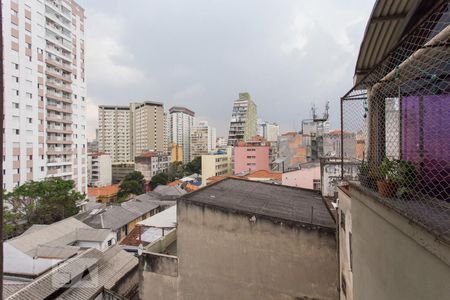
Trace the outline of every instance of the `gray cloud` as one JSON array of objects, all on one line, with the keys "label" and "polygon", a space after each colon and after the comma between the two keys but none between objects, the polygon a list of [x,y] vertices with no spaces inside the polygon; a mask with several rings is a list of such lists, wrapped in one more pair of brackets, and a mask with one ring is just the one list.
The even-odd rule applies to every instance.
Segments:
[{"label": "gray cloud", "polygon": [[164,102],[167,110],[171,105],[184,105],[194,110],[198,116],[208,120],[222,135],[226,133],[231,112],[232,102],[241,90],[250,92],[258,106],[258,113],[261,118],[279,123],[284,131],[298,129],[301,119],[309,117],[310,107],[313,101],[321,110],[326,100],[331,101],[332,127],[338,127],[339,99],[351,86],[354,67],[360,43],[373,1],[348,0],[344,1],[259,0],[235,1],[227,0],[154,1],[142,0],[125,1],[101,0],[93,1],[79,0],[80,4],[85,7],[87,15],[87,53],[89,116],[90,133],[96,125],[95,106],[101,104],[126,104],[131,101],[144,100],[158,100]]}]

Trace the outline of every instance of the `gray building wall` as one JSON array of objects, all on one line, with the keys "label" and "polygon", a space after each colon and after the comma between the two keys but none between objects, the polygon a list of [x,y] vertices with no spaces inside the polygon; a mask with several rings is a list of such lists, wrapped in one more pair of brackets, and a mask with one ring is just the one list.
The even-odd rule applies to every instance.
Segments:
[{"label": "gray building wall", "polygon": [[351,202],[353,287],[353,298],[370,300],[381,299],[391,300],[398,299],[419,300],[448,299],[450,294],[450,246],[440,242],[431,234],[402,216],[375,201],[373,197],[369,196],[352,185],[350,189]]},{"label": "gray building wall", "polygon": [[140,258],[139,271],[140,275],[139,296],[141,300],[160,299],[177,299],[177,285],[178,261],[176,257],[167,255],[147,252],[143,252]]},{"label": "gray building wall", "polygon": [[204,208],[181,201],[178,202],[178,238],[177,242],[178,252],[178,299],[302,299],[306,297],[317,299],[337,299],[338,267],[334,232],[291,227],[274,223],[262,218],[257,218],[256,223],[251,223],[248,216]]}]

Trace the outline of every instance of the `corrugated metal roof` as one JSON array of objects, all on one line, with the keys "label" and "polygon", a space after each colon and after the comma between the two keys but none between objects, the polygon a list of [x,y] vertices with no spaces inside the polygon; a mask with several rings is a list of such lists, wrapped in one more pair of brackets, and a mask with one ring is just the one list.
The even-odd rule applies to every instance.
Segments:
[{"label": "corrugated metal roof", "polygon": [[73,238],[71,235],[79,228],[90,228],[89,226],[72,217],[65,219],[46,226],[37,226],[32,230],[27,232],[27,234],[21,235],[15,238],[5,241],[5,242],[10,244],[17,249],[25,253],[29,253],[34,250],[40,245],[48,244],[49,245],[59,245],[63,244],[67,245]]},{"label": "corrugated metal roof", "polygon": [[171,228],[176,227],[177,221],[177,209],[176,205],[173,206],[138,223],[139,225],[151,227],[164,228]]},{"label": "corrugated metal roof", "polygon": [[418,8],[426,0],[378,0],[375,4],[368,22],[366,28],[363,40],[361,44],[355,70],[354,81],[355,84],[359,83],[362,78],[376,65],[381,62],[411,28],[410,20],[412,19]]}]

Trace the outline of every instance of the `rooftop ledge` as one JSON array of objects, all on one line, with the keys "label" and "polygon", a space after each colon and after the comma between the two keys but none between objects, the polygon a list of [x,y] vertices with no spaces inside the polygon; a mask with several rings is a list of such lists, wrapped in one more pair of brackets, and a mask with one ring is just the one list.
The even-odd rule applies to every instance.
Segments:
[{"label": "rooftop ledge", "polygon": [[[383,198],[376,192],[363,186],[358,182],[349,182],[349,188],[347,189],[341,188],[342,191],[353,199],[356,198],[361,201],[365,198],[372,199],[376,203],[380,204],[407,219],[409,224],[413,223],[432,235],[434,239],[449,247],[450,247],[450,203],[426,196],[416,195],[414,199]],[[370,203],[364,203],[371,207]],[[362,195],[367,197],[357,197]]]}]

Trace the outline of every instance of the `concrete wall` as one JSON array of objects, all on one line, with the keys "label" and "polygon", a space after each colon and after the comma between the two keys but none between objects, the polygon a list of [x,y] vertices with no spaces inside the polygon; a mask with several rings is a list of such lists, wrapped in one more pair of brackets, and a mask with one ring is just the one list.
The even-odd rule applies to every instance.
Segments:
[{"label": "concrete wall", "polygon": [[300,228],[293,228],[273,223],[264,219],[257,219],[255,223],[251,223],[248,216],[219,211],[188,204],[180,201],[178,207],[177,247],[179,260],[178,271],[178,299],[302,299],[306,297],[317,299],[337,299],[338,268],[334,231],[322,231]]},{"label": "concrete wall", "polygon": [[143,252],[139,259],[139,272],[140,276],[139,295],[141,300],[160,299],[177,299],[177,282],[178,262],[176,257],[154,253],[147,252]]},{"label": "concrete wall", "polygon": [[420,227],[412,223],[407,219],[379,203],[372,197],[367,195],[357,187],[350,186],[352,230],[353,272],[353,293],[354,299],[401,299],[416,300],[448,299],[450,294],[450,247],[440,242],[432,235]]},{"label": "concrete wall", "polygon": [[351,246],[353,237],[352,232],[351,199],[344,190],[338,188],[339,194],[339,220],[338,224],[339,232],[339,268],[340,272],[339,277],[340,281],[340,295],[341,299],[349,300],[353,300],[353,279]]}]

